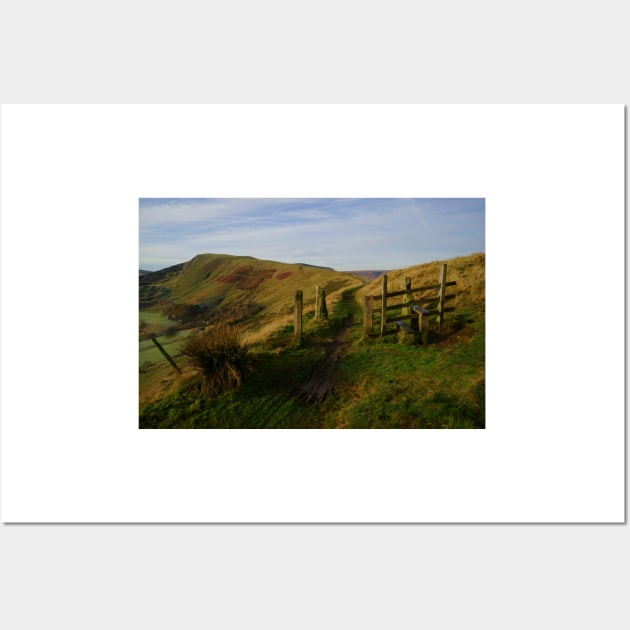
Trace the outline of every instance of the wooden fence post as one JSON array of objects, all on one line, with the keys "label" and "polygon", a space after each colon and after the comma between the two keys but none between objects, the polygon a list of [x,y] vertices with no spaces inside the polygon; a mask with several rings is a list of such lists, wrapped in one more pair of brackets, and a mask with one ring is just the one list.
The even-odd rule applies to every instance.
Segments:
[{"label": "wooden fence post", "polygon": [[438,306],[438,314],[439,326],[441,327],[443,323],[444,317],[444,307],[446,296],[446,286],[447,264],[443,264],[440,273],[440,287],[438,297],[439,301]]},{"label": "wooden fence post", "polygon": [[294,309],[294,338],[297,345],[301,345],[302,339],[302,321],[303,299],[303,290],[296,290],[294,298],[295,302]]},{"label": "wooden fence post", "polygon": [[386,322],[387,283],[387,274],[383,274],[382,289],[381,312],[381,326],[380,335],[383,336],[385,332]]},{"label": "wooden fence post", "polygon": [[325,290],[318,285],[316,287],[315,314],[315,319],[327,319],[328,315],[325,296]]},{"label": "wooden fence post", "polygon": [[181,370],[176,364],[159,342],[157,341],[156,337],[151,337],[151,339],[154,344],[175,370],[180,374],[182,374]]},{"label": "wooden fence post", "polygon": [[373,323],[374,296],[365,296],[364,309],[363,332],[363,337],[367,338],[372,331]]},{"label": "wooden fence post", "polygon": [[425,308],[419,313],[418,320],[418,326],[419,332],[421,339],[421,343],[426,346],[428,342],[429,326],[429,313]]},{"label": "wooden fence post", "polygon": [[[401,312],[401,314],[403,317],[411,315],[411,304],[413,301],[413,294],[411,290],[411,277],[406,277],[401,283],[401,289],[407,291],[407,293],[403,295],[402,300],[403,306]],[[412,321],[412,327],[413,325],[413,319]]]}]

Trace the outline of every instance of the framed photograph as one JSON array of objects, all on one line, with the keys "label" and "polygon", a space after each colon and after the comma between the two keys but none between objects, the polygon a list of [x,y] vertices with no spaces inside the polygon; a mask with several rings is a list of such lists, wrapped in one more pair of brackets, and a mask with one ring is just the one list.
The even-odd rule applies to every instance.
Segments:
[{"label": "framed photograph", "polygon": [[485,199],[289,198],[185,199],[140,199],[139,286],[139,362],[140,428],[255,429],[477,429],[485,427]]}]

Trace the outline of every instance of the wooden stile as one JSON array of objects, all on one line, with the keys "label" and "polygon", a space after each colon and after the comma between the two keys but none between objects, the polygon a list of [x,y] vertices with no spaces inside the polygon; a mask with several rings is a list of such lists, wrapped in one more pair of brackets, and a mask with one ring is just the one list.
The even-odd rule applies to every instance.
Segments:
[{"label": "wooden stile", "polygon": [[422,344],[425,345],[428,343],[429,324],[429,317],[432,312],[418,305],[414,305],[413,310],[418,313],[418,330],[420,334]]},{"label": "wooden stile", "polygon": [[406,277],[402,282],[402,287],[405,292],[402,297],[402,303],[401,312],[403,316],[411,315],[411,309],[410,305],[413,301],[413,294],[411,290],[411,277]]},{"label": "wooden stile", "polygon": [[[411,291],[415,293],[423,291],[432,290],[439,290],[442,284],[435,284],[433,285],[428,285],[421,287],[415,288]],[[392,292],[388,292],[387,297],[389,298],[401,296],[406,294],[408,290],[404,289],[399,291]],[[457,282],[455,281],[450,281],[445,283],[445,287],[456,286]],[[374,296],[375,300],[381,300],[382,296],[380,294]],[[437,296],[435,299],[437,300]]]},{"label": "wooden stile", "polygon": [[[414,328],[418,325],[418,331],[424,344],[428,340],[429,317],[435,317],[440,326],[443,324],[445,313],[453,311],[455,307],[445,307],[445,302],[454,299],[455,295],[446,295],[446,288],[458,285],[456,281],[446,282],[447,264],[443,264],[440,270],[440,284],[422,286],[417,288],[412,288],[410,277],[405,277],[401,284],[404,288],[398,291],[388,292],[387,287],[388,277],[385,273],[382,277],[382,292],[377,295],[365,296],[364,309],[364,329],[363,336],[367,338],[375,325],[374,317],[377,312],[380,316],[380,335],[384,336],[387,324],[396,323],[400,329],[405,320],[409,320]],[[421,296],[420,292],[438,289],[437,294]],[[388,303],[388,298],[402,297],[402,301],[398,303]],[[400,314],[387,317],[388,312],[400,311]],[[374,311],[374,303],[380,299],[380,304]],[[422,310],[421,314],[414,308],[419,306]]]}]

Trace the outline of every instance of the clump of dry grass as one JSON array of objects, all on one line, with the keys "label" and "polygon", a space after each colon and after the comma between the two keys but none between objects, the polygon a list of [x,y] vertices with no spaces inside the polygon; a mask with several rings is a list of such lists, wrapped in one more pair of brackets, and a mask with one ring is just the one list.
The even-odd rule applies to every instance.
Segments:
[{"label": "clump of dry grass", "polygon": [[189,366],[196,372],[201,392],[205,394],[218,395],[239,387],[251,369],[251,359],[248,348],[243,339],[240,328],[220,323],[202,334],[193,334],[188,337],[181,348],[181,352],[187,357]]}]

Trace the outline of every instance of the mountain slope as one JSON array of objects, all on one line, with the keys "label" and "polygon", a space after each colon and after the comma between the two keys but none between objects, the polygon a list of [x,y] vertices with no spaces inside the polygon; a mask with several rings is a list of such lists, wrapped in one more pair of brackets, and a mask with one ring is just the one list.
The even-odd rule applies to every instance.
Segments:
[{"label": "mountain slope", "polygon": [[189,261],[159,271],[146,274],[140,277],[140,318],[147,312],[161,312],[176,305],[188,305],[204,309],[205,314],[224,315],[226,319],[236,320],[241,319],[246,327],[259,327],[281,316],[288,316],[293,312],[295,290],[303,290],[305,311],[314,305],[316,285],[321,286],[326,292],[328,302],[335,303],[344,291],[362,286],[361,280],[356,277],[325,268],[299,264],[289,264],[240,256],[201,254]]}]

